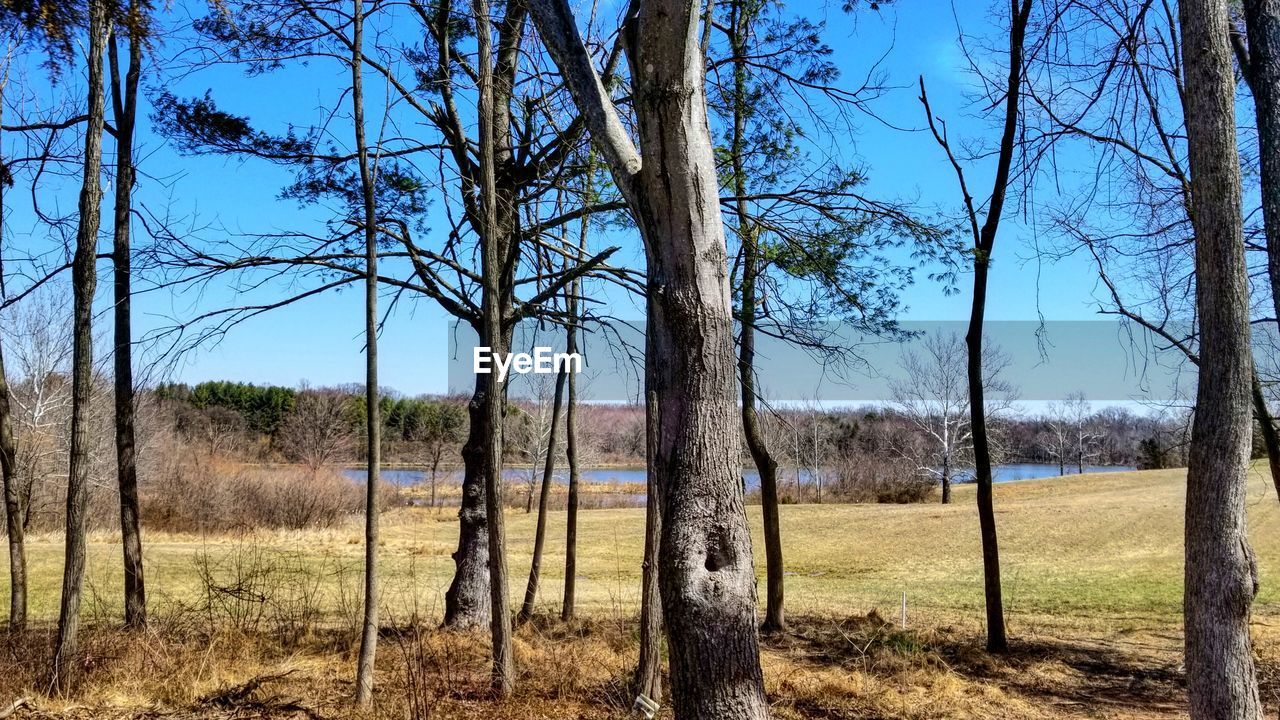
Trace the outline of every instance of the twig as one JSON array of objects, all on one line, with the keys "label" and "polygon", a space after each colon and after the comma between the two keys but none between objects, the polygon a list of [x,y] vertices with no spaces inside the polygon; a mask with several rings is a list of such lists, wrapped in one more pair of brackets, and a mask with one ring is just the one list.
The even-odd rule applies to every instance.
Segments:
[{"label": "twig", "polygon": [[6,708],[0,711],[0,720],[11,717],[13,715],[22,708],[30,706],[31,702],[30,698],[19,698]]}]

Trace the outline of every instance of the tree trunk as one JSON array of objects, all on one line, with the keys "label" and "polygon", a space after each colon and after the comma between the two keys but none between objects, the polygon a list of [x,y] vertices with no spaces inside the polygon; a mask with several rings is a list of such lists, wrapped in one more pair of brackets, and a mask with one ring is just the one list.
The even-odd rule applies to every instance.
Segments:
[{"label": "tree trunk", "polygon": [[[578,403],[576,373],[570,373],[568,380],[568,393],[566,415],[566,458],[569,469],[569,478],[566,515],[566,546],[564,588],[561,619],[566,622],[574,618],[576,595],[577,524],[580,478],[577,438],[577,415]],[[566,330],[566,353],[576,353],[578,349],[577,335],[579,311],[578,299],[582,293],[582,281],[579,277],[571,284],[566,303],[568,318]],[[597,168],[594,152],[589,151],[586,167],[586,177],[583,198],[584,205],[595,200],[594,177]],[[581,258],[586,252],[591,217],[584,215],[580,223],[578,253]]]},{"label": "tree trunk", "polygon": [[1270,472],[1274,486],[1277,492],[1277,497],[1280,498],[1280,441],[1274,420],[1271,416],[1255,366],[1251,380],[1251,397],[1254,408],[1254,415],[1258,422],[1268,459]]},{"label": "tree trunk", "polygon": [[490,619],[490,596],[488,562],[488,539],[485,486],[487,455],[486,449],[493,435],[485,410],[491,388],[490,375],[477,374],[472,397],[468,405],[469,426],[467,439],[462,449],[464,472],[459,513],[459,543],[454,555],[455,573],[445,597],[444,626],[459,629],[485,625]]},{"label": "tree trunk", "polygon": [[133,142],[136,123],[138,86],[141,70],[143,44],[135,27],[137,7],[130,3],[129,64],[121,89],[116,34],[111,37],[109,49],[116,127],[117,156],[113,237],[115,437],[124,572],[125,622],[127,627],[140,628],[146,625],[146,600],[139,507],[135,429],[135,397],[132,361],[131,303],[131,195],[135,179],[133,163]]},{"label": "tree trunk", "polygon": [[738,372],[741,394],[741,416],[745,439],[759,475],[767,569],[766,612],[761,631],[768,633],[785,631],[784,596],[784,569],[777,487],[778,464],[769,449],[758,417],[755,378],[755,327],[757,320],[757,279],[762,261],[759,245],[759,231],[749,213],[746,198],[748,190],[744,165],[746,118],[750,110],[748,106],[747,70],[748,40],[753,14],[744,8],[742,0],[736,0],[731,7],[730,36],[734,57],[733,127],[731,149],[738,230],[742,246],[742,263],[740,329]]},{"label": "tree trunk", "polygon": [[[474,0],[477,35],[479,75],[479,169],[484,230],[480,233],[482,281],[482,342],[495,354],[506,354],[510,344],[504,341],[504,293],[511,289],[502,282],[508,249],[499,237],[497,182],[495,93],[491,46],[491,27],[488,0]],[[507,597],[508,581],[505,551],[505,533],[502,482],[503,453],[504,383],[497,374],[490,374],[491,392],[486,395],[484,412],[491,434],[486,449],[485,487],[488,534],[491,613],[492,663],[491,687],[499,697],[509,697],[514,690],[515,673],[511,615]]]},{"label": "tree trunk", "polygon": [[[646,389],[646,451],[647,459],[646,516],[641,593],[639,656],[633,681],[635,693],[661,703],[661,663],[662,619],[661,598],[658,578],[662,520],[661,513],[661,479],[654,469],[653,457],[657,436],[658,411],[656,393]],[[646,366],[646,385],[650,384],[650,370]]]},{"label": "tree trunk", "polygon": [[1248,281],[1244,253],[1241,183],[1236,146],[1233,73],[1228,38],[1228,14],[1225,0],[1184,0],[1179,4],[1186,92],[1185,104],[1196,251],[1196,300],[1201,331],[1199,383],[1188,462],[1184,594],[1185,660],[1192,720],[1259,720],[1262,712],[1249,632],[1250,607],[1257,590],[1257,567],[1247,536],[1245,505],[1251,438],[1252,359],[1250,341]]},{"label": "tree trunk", "polygon": [[379,533],[378,493],[380,484],[381,436],[381,409],[379,396],[377,334],[378,264],[374,169],[370,167],[365,130],[363,83],[363,0],[353,0],[352,55],[351,61],[353,121],[362,195],[362,215],[360,219],[363,228],[366,257],[365,279],[366,401],[366,461],[364,612],[356,679],[356,705],[368,708],[372,702],[378,633],[379,602],[377,560]]},{"label": "tree trunk", "polygon": [[[1267,263],[1273,309],[1278,323],[1280,323],[1280,0],[1243,0],[1249,51],[1248,65],[1242,68],[1253,94],[1259,142],[1261,195],[1267,250]],[[1273,481],[1280,499],[1280,441],[1255,370],[1253,387],[1255,413],[1259,422],[1268,456]]]},{"label": "tree trunk", "polygon": [[89,465],[87,427],[92,392],[93,350],[92,322],[94,293],[96,288],[96,244],[99,227],[102,195],[101,183],[102,135],[105,120],[103,63],[108,32],[107,9],[104,0],[89,0],[87,118],[82,186],[78,205],[79,217],[73,268],[74,313],[73,326],[72,410],[66,513],[65,559],[58,628],[54,654],[52,686],[60,692],[68,692],[76,681],[79,664],[78,636],[81,598],[86,558],[86,528],[89,481]]},{"label": "tree trunk", "polygon": [[[10,569],[10,606],[8,628],[11,633],[20,633],[26,629],[27,617],[27,579],[25,541],[25,514],[23,496],[17,475],[17,445],[14,433],[10,394],[3,354],[3,343],[0,341],[0,476],[3,480],[7,539]],[[2,235],[5,221],[4,184],[0,182],[0,235]],[[3,258],[0,256],[0,297],[4,297],[3,278]],[[0,117],[3,113],[3,95],[0,91]]]},{"label": "tree trunk", "polygon": [[941,504],[948,504],[951,502],[952,488],[952,483],[950,463],[950,453],[943,455],[943,464],[941,476],[942,495]]},{"label": "tree trunk", "polygon": [[1276,319],[1280,324],[1280,0],[1243,0],[1249,48],[1249,66],[1242,69],[1249,81],[1254,99],[1256,120],[1258,132],[1262,207],[1267,247],[1267,265],[1271,288],[1271,296]]},{"label": "tree trunk", "polygon": [[1005,652],[1008,646],[1003,608],[998,542],[993,503],[993,477],[986,421],[983,367],[983,336],[990,263],[1004,206],[1018,131],[1020,94],[1022,83],[1022,51],[1033,0],[1010,0],[1009,65],[1005,98],[1005,114],[992,193],[985,221],[975,237],[973,294],[970,320],[966,336],[967,356],[967,371],[978,508],[983,557],[987,634],[987,647],[990,652]]},{"label": "tree trunk", "polygon": [[698,7],[684,0],[637,0],[622,31],[632,76],[632,98],[641,153],[637,152],[591,64],[567,0],[531,0],[543,41],[557,63],[637,223],[647,251],[648,300],[646,370],[658,408],[650,471],[661,479],[661,524],[659,580],[670,661],[673,702],[677,718],[753,720],[769,717],[759,660],[754,569],[741,480],[737,366],[733,343],[733,317],[716,166],[706,112],[705,68],[698,40]]},{"label": "tree trunk", "polygon": [[539,497],[534,546],[530,572],[522,605],[517,617],[517,624],[524,623],[533,617],[540,578],[540,570],[545,542],[547,509],[550,489],[555,467],[555,451],[558,422],[561,412],[566,376],[570,373],[562,366],[556,378],[552,412],[546,448],[546,453]]}]

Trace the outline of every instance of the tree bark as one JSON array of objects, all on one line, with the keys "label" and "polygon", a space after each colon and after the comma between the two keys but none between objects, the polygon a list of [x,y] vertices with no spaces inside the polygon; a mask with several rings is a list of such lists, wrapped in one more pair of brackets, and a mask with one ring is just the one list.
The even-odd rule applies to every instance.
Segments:
[{"label": "tree bark", "polygon": [[[25,511],[23,507],[23,496],[17,475],[17,444],[13,429],[13,421],[9,386],[4,362],[3,343],[0,341],[0,476],[3,480],[7,540],[10,570],[10,605],[8,628],[11,633],[20,633],[26,629],[27,619],[27,579],[25,541]],[[0,182],[0,235],[2,235],[5,221],[4,184]],[[0,297],[4,296],[3,277],[3,257],[0,257]],[[0,91],[0,117],[3,113],[3,95]]]},{"label": "tree bark", "polygon": [[51,685],[60,692],[68,692],[77,680],[79,664],[78,636],[81,598],[86,558],[86,528],[89,481],[89,466],[87,428],[92,390],[93,356],[92,316],[96,277],[96,246],[102,198],[101,180],[102,136],[105,121],[104,74],[103,62],[108,35],[107,8],[104,0],[89,0],[88,55],[88,117],[86,130],[83,181],[78,203],[79,217],[73,267],[74,312],[73,326],[72,409],[66,513],[65,561],[58,628],[54,653]]},{"label": "tree bark", "polygon": [[129,63],[122,88],[120,84],[119,63],[116,34],[111,37],[109,51],[113,92],[117,150],[113,243],[115,437],[124,576],[125,625],[133,629],[146,626],[146,598],[139,508],[135,428],[135,396],[132,361],[131,300],[131,195],[135,180],[133,161],[133,145],[143,44],[136,26],[138,8],[131,2],[129,17]]},{"label": "tree bark", "polygon": [[486,415],[487,396],[491,390],[490,375],[477,374],[472,397],[468,405],[469,426],[467,439],[463,447],[464,474],[459,514],[459,543],[454,555],[455,573],[445,596],[444,627],[460,629],[486,625],[490,617],[490,597],[488,562],[488,533],[485,486],[487,455],[486,448],[491,443],[492,431]]},{"label": "tree bark", "polygon": [[[482,342],[495,354],[506,354],[510,347],[504,341],[504,295],[510,288],[502,283],[507,247],[502,247],[499,236],[496,143],[497,130],[491,42],[491,27],[488,0],[474,0],[477,35],[479,75],[479,168],[484,231],[480,233],[482,277]],[[490,374],[491,392],[486,395],[484,413],[492,435],[486,448],[485,488],[488,535],[491,614],[492,662],[491,687],[499,697],[509,697],[514,691],[515,674],[511,614],[507,599],[508,579],[505,552],[505,531],[502,486],[503,449],[504,383],[497,374]]]},{"label": "tree bark", "polygon": [[362,210],[361,220],[365,244],[365,305],[364,309],[366,352],[366,461],[364,612],[356,678],[356,705],[368,708],[372,702],[378,633],[379,602],[377,561],[379,532],[378,492],[380,483],[381,437],[381,409],[379,397],[377,334],[378,266],[374,168],[370,166],[365,130],[363,82],[363,40],[364,0],[353,0],[351,75],[354,131],[361,184]]},{"label": "tree bark", "polygon": [[741,394],[741,417],[745,440],[759,475],[766,560],[766,614],[760,631],[767,633],[783,632],[786,628],[784,608],[784,565],[780,526],[777,486],[778,463],[770,451],[758,416],[755,377],[755,327],[757,320],[757,280],[762,262],[759,244],[759,230],[748,212],[746,197],[748,192],[743,156],[746,151],[746,117],[750,113],[747,83],[749,70],[746,63],[753,12],[745,7],[742,0],[735,0],[731,7],[730,40],[734,58],[733,126],[731,148],[738,231],[742,245],[742,263],[740,325],[738,372]]},{"label": "tree bark", "polygon": [[545,542],[547,513],[550,488],[555,468],[555,448],[566,378],[569,374],[562,365],[556,379],[552,412],[546,448],[546,452],[539,496],[534,545],[530,571],[522,605],[517,617],[517,624],[524,623],[533,617],[540,578],[540,570]]},{"label": "tree bark", "polygon": [[1250,607],[1257,590],[1257,568],[1247,535],[1245,507],[1251,436],[1252,354],[1250,344],[1248,280],[1244,254],[1241,183],[1236,146],[1233,75],[1228,37],[1228,14],[1225,0],[1184,0],[1179,4],[1185,83],[1185,107],[1193,205],[1192,219],[1196,240],[1196,302],[1201,329],[1199,382],[1188,464],[1185,540],[1184,627],[1190,717],[1194,720],[1257,720],[1262,712],[1249,632]]}]

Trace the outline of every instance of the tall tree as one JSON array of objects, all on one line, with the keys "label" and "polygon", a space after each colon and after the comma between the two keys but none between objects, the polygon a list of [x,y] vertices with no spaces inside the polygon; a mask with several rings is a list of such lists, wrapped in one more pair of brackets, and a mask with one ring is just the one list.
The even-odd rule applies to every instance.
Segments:
[{"label": "tall tree", "polygon": [[1004,114],[991,193],[986,204],[984,219],[969,192],[963,167],[952,148],[943,123],[932,113],[921,78],[921,98],[932,134],[951,162],[959,184],[972,241],[973,294],[968,328],[965,339],[967,350],[967,374],[978,511],[982,543],[988,651],[1004,652],[1008,646],[1003,607],[998,541],[994,510],[992,464],[985,397],[983,336],[991,260],[1010,183],[1012,163],[1018,143],[1024,46],[1033,0],[1009,0],[1008,71],[1003,91]]},{"label": "tall tree", "polygon": [[101,181],[102,137],[105,122],[104,59],[109,31],[107,3],[103,0],[88,0],[87,115],[82,185],[78,205],[79,215],[72,271],[74,296],[73,325],[72,411],[66,510],[65,558],[59,620],[53,662],[53,686],[62,691],[68,690],[76,680],[80,660],[78,641],[80,610],[86,559],[86,533],[89,482],[88,427],[93,375],[93,338],[92,331],[93,299],[96,286],[96,247],[102,197]]},{"label": "tall tree", "polygon": [[662,527],[659,579],[671,666],[672,691],[677,718],[763,718],[769,716],[759,661],[753,564],[740,479],[736,367],[725,241],[718,199],[717,176],[707,116],[697,4],[675,0],[639,0],[631,5],[623,31],[640,147],[633,145],[584,45],[567,0],[534,0],[530,4],[542,38],[587,122],[592,137],[631,211],[646,247],[648,286],[646,373],[652,371],[657,420],[652,472],[661,477]]},{"label": "tall tree", "polygon": [[[0,476],[3,480],[7,540],[10,571],[10,603],[8,630],[15,633],[25,630],[27,619],[27,580],[25,534],[25,513],[17,466],[17,448],[7,371],[4,359],[3,343],[0,341]],[[5,225],[5,213],[4,194],[10,182],[7,167],[0,178],[0,239]],[[6,300],[3,258],[0,256],[0,300]],[[3,93],[0,91],[0,118],[3,118]]]},{"label": "tall tree", "polygon": [[769,448],[758,412],[755,370],[755,334],[759,311],[757,282],[762,264],[759,228],[747,208],[748,187],[744,156],[747,151],[747,118],[750,113],[751,94],[748,87],[749,36],[759,5],[753,0],[735,0],[730,4],[729,31],[733,62],[732,120],[731,140],[732,176],[738,230],[742,247],[740,292],[738,372],[741,395],[741,417],[745,440],[759,475],[766,561],[766,613],[761,629],[764,633],[785,631],[784,590],[784,571],[777,485],[778,464]]},{"label": "tall tree", "polygon": [[365,96],[363,87],[364,61],[364,0],[353,0],[351,42],[351,90],[354,130],[362,204],[360,222],[363,231],[365,251],[365,294],[364,301],[366,376],[365,386],[366,416],[366,460],[364,610],[356,679],[356,705],[367,708],[372,702],[378,633],[378,590],[377,551],[379,536],[379,518],[378,495],[380,483],[382,421],[378,377],[378,237],[374,169],[371,165],[365,127]]},{"label": "tall tree", "polygon": [[112,34],[109,43],[109,55],[116,148],[116,168],[113,229],[114,347],[115,439],[124,571],[125,625],[137,629],[146,625],[146,599],[138,492],[135,393],[133,372],[131,236],[132,198],[135,176],[133,148],[138,104],[138,89],[144,50],[142,9],[139,0],[131,0],[124,15],[115,22],[128,39],[128,64],[122,84],[118,32]]},{"label": "tall tree", "polygon": [[1249,632],[1250,607],[1258,586],[1257,568],[1247,534],[1245,505],[1252,430],[1250,418],[1253,369],[1250,341],[1248,274],[1245,262],[1240,168],[1236,142],[1234,88],[1226,0],[1185,0],[1179,4],[1185,86],[1187,140],[1193,201],[1191,219],[1195,234],[1196,301],[1200,325],[1200,368],[1187,478],[1184,591],[1185,658],[1192,720],[1225,719],[1254,720],[1263,717]]}]

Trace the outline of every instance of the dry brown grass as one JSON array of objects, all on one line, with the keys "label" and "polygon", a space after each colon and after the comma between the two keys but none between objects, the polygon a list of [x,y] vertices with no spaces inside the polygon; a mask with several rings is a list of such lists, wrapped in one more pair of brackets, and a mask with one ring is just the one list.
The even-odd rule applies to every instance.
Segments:
[{"label": "dry brown grass", "polygon": [[[784,506],[792,632],[766,640],[761,657],[776,718],[1183,718],[1180,635],[1182,477],[1180,470],[1106,475],[1000,486],[996,494],[1014,653],[995,659],[982,650],[980,565],[971,488],[960,488],[954,506]],[[237,536],[147,535],[155,624],[145,636],[132,636],[113,629],[118,613],[118,551],[112,534],[95,534],[91,546],[86,679],[76,698],[46,698],[40,688],[56,611],[59,537],[36,537],[32,544],[35,631],[0,650],[0,707],[16,696],[34,696],[37,708],[15,717],[102,718],[209,718],[306,717],[301,707],[325,718],[360,717],[345,704],[351,691],[361,532],[356,523],[320,530],[255,532]],[[569,626],[541,618],[518,632],[519,690],[511,701],[495,702],[485,693],[487,639],[482,635],[445,633],[434,630],[457,531],[453,514],[413,508],[388,513],[384,541],[384,629],[374,718],[613,718],[627,715],[626,679],[635,653],[635,601],[643,520],[639,510],[609,510],[582,514],[579,591],[584,620]],[[1267,477],[1250,479],[1250,523],[1263,580],[1253,625],[1265,700],[1274,709],[1280,700],[1280,513]],[[562,516],[554,516],[539,612],[551,617],[558,604]],[[226,608],[210,612],[219,585],[269,589],[233,623]],[[512,574],[523,579],[533,518],[513,512],[508,519]],[[272,678],[232,703],[212,701],[256,678]],[[911,600],[908,630],[897,628],[901,591]]]}]

